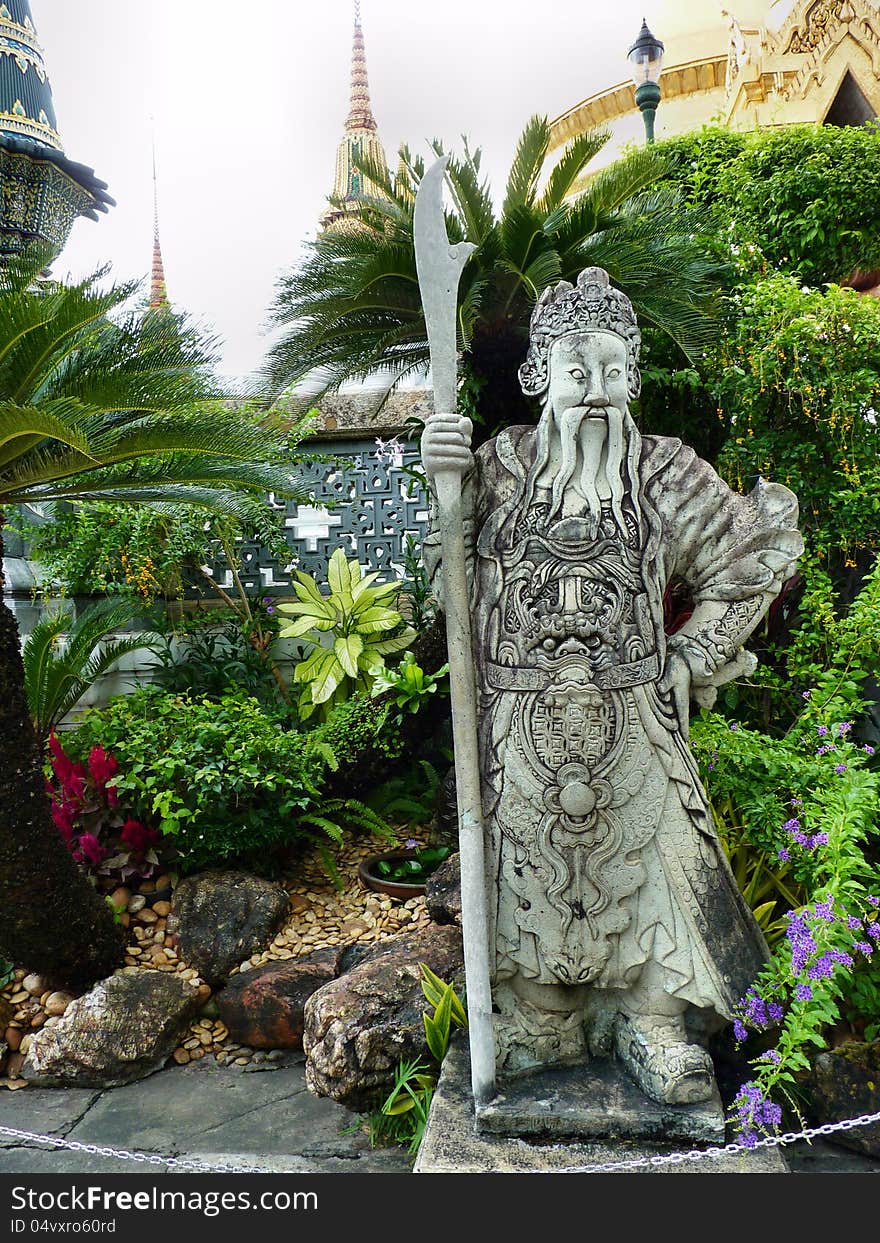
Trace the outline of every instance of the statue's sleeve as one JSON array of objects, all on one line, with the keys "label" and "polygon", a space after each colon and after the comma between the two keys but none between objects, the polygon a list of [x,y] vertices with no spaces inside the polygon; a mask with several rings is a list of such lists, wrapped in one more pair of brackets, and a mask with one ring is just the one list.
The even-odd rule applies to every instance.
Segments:
[{"label": "statue's sleeve", "polygon": [[689,661],[695,684],[718,685],[745,670],[742,647],[794,571],[804,545],[797,527],[798,500],[788,487],[760,480],[746,497],[733,492],[711,467],[688,448],[682,446],[655,481],[655,504],[661,519],[669,578],[678,577],[689,586],[695,605],[693,614],[668,643],[668,649],[681,651]]}]

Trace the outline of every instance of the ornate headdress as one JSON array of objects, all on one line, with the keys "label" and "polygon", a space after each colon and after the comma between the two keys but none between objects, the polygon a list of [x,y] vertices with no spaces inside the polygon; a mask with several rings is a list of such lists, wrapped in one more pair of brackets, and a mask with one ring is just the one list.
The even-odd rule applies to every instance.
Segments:
[{"label": "ornate headdress", "polygon": [[627,373],[629,397],[634,400],[640,394],[641,382],[638,361],[641,337],[631,302],[623,293],[610,285],[608,274],[603,268],[591,267],[579,273],[576,287],[564,280],[544,291],[533,309],[530,324],[530,341],[526,361],[518,370],[521,387],[527,396],[540,396],[546,391],[549,381],[548,357],[553,341],[566,334],[602,330],[614,333],[624,340],[627,351]]}]

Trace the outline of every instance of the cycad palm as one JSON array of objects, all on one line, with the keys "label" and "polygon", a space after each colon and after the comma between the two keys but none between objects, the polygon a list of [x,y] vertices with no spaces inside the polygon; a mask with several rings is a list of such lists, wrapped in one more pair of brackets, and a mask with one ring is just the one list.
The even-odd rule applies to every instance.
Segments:
[{"label": "cycad palm", "polygon": [[[596,265],[608,269],[613,282],[630,296],[642,321],[663,329],[690,355],[710,339],[722,269],[707,256],[695,233],[700,222],[686,210],[677,188],[655,186],[666,164],[654,148],[640,148],[593,177],[581,193],[574,193],[588,165],[609,139],[606,131],[595,131],[573,140],[545,178],[551,128],[545,118],[534,117],[523,131],[512,165],[500,214],[496,216],[477,150],[449,160],[447,179],[452,205],[446,216],[449,241],[470,240],[477,248],[465,268],[459,288],[459,342],[466,368],[477,390],[476,411],[484,436],[502,425],[533,417],[517,385],[516,371],[525,354],[530,309],[544,288],[561,279],[573,280],[585,266]],[[403,148],[396,178],[364,161],[364,177],[378,188],[373,198],[362,200],[342,227],[319,235],[304,264],[281,280],[272,316],[276,324],[291,325],[271,350],[266,366],[267,381],[278,392],[320,368],[325,391],[385,367],[394,381],[428,365],[428,348],[416,274],[413,240],[413,197],[425,165]]]},{"label": "cycad palm", "polygon": [[148,632],[138,632],[118,638],[108,638],[119,628],[136,620],[143,607],[134,599],[109,597],[98,601],[73,620],[67,612],[59,611],[42,618],[27,637],[23,651],[25,690],[37,739],[40,744],[45,744],[51,733],[99,678],[114,666],[123,656],[151,646],[159,637]]},{"label": "cycad palm", "polygon": [[[72,287],[38,282],[44,256],[34,253],[0,270],[0,556],[2,552],[3,509],[14,503],[102,499],[138,502],[184,501],[245,514],[256,511],[260,491],[293,492],[292,472],[284,466],[281,434],[261,428],[217,402],[206,408],[206,398],[219,396],[208,369],[211,350],[167,313],[109,319],[132,294],[130,285],[99,292],[97,276]],[[0,953],[52,980],[82,986],[111,971],[121,956],[121,943],[108,909],[76,869],[52,822],[42,774],[42,757],[28,714],[17,625],[9,609],[0,604]]]}]

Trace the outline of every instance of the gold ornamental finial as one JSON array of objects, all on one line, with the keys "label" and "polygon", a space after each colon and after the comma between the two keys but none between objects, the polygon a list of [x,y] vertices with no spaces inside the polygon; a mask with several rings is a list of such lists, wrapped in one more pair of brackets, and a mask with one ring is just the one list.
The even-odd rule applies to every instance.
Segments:
[{"label": "gold ornamental finial", "polygon": [[156,310],[164,308],[169,306],[159,234],[158,202],[155,139],[153,137],[152,148],[153,182],[154,198],[154,231],[153,252],[151,274],[150,299],[149,305],[151,310]]},{"label": "gold ornamental finial", "polygon": [[361,130],[377,131],[377,126],[371,110],[363,33],[361,26],[360,5],[359,0],[355,0],[355,15],[350,85],[350,109],[345,124],[346,131]]}]

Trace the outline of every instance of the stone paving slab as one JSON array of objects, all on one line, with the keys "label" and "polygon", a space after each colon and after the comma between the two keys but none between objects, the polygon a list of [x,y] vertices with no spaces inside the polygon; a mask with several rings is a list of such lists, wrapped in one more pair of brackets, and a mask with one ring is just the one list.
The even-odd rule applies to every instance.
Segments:
[{"label": "stone paving slab", "polygon": [[[15,1092],[0,1089],[0,1125],[51,1135],[66,1135],[68,1131],[88,1110],[101,1094],[98,1090],[89,1088],[65,1089],[37,1089],[28,1087]],[[18,1141],[0,1135],[0,1149],[16,1145]],[[0,1169],[4,1160],[0,1157]]]},{"label": "stone paving slab", "polygon": [[[281,1172],[369,1172],[410,1173],[410,1161],[401,1147],[372,1149],[354,1114],[330,1100],[314,1097],[306,1088],[301,1057],[293,1063],[260,1075],[203,1061],[183,1067],[172,1066],[136,1083],[102,1091],[27,1087],[15,1093],[0,1093],[0,1125],[107,1147],[167,1155],[213,1163],[256,1165]],[[25,1144],[14,1138],[0,1136],[0,1174],[24,1172],[152,1173],[171,1172],[165,1167]]]}]

